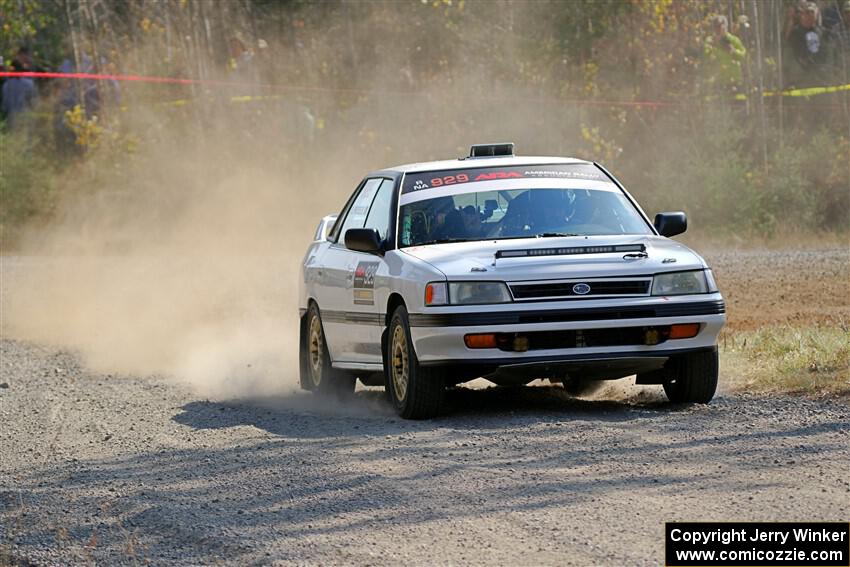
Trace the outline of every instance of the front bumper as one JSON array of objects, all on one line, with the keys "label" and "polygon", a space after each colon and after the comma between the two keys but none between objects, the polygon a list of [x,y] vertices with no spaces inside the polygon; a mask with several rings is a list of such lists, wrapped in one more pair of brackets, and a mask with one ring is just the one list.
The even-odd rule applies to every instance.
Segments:
[{"label": "front bumper", "polygon": [[[672,298],[657,297],[613,300],[564,301],[538,304],[530,310],[528,304],[513,304],[479,307],[474,312],[467,308],[454,307],[438,308],[410,316],[411,333],[417,355],[422,365],[487,364],[499,366],[533,363],[604,360],[612,358],[666,358],[674,354],[715,347],[718,333],[725,323],[725,304],[719,293]],[[520,352],[510,352],[498,349],[471,349],[466,346],[463,336],[474,333],[526,333],[580,330],[594,330],[657,327],[685,323],[699,323],[701,328],[694,338],[669,340],[655,345],[638,344],[618,346],[554,348],[537,349]]]}]

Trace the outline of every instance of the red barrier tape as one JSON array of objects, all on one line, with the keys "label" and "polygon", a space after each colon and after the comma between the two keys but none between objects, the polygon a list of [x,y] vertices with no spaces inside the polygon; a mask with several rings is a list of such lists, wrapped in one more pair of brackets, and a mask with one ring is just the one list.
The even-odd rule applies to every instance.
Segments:
[{"label": "red barrier tape", "polygon": [[[422,93],[411,91],[376,91],[364,89],[328,87],[317,87],[233,81],[208,80],[130,75],[86,73],[32,72],[18,72],[2,71],[0,77],[17,77],[90,80],[106,80],[166,84],[199,85],[245,87],[258,87],[284,91],[341,92],[348,92],[358,94],[392,95],[403,96],[421,96]],[[682,103],[666,101],[635,101],[586,99],[582,100],[558,99],[559,101],[567,103],[609,106],[649,107],[676,106]],[[543,98],[538,100],[547,100]]]},{"label": "red barrier tape", "polygon": [[11,72],[5,71],[0,73],[0,77],[21,77],[96,80],[110,80],[155,83],[178,84],[189,84],[242,85],[246,83],[235,82],[202,80],[193,79],[127,75],[87,73],[34,72]]}]

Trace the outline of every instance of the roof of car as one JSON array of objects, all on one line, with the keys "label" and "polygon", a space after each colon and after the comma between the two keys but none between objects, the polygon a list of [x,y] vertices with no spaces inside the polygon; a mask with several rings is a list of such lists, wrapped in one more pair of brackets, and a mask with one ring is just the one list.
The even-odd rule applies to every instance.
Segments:
[{"label": "roof of car", "polygon": [[521,156],[501,156],[486,158],[468,158],[448,160],[414,163],[385,168],[375,173],[388,172],[404,173],[461,169],[469,169],[483,167],[516,166],[527,165],[560,164],[587,164],[592,162],[575,158],[561,157]]}]

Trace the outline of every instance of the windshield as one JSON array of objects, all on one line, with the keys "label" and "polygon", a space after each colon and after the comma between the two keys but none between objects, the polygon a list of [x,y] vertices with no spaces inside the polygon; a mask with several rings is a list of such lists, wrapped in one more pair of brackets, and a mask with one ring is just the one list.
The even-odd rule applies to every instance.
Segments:
[{"label": "windshield", "polygon": [[652,233],[636,209],[621,192],[595,189],[574,189],[530,188],[526,189],[479,191],[442,196],[413,202],[400,207],[399,244],[402,247],[444,242],[527,237],[644,234]]}]

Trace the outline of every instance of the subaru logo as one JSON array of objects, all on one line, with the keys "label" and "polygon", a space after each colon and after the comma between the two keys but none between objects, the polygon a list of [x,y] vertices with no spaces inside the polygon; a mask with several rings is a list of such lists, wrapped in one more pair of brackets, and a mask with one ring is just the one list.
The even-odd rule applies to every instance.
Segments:
[{"label": "subaru logo", "polygon": [[584,295],[590,292],[591,288],[588,284],[584,283],[578,283],[573,286],[572,289],[573,292],[578,295]]}]

